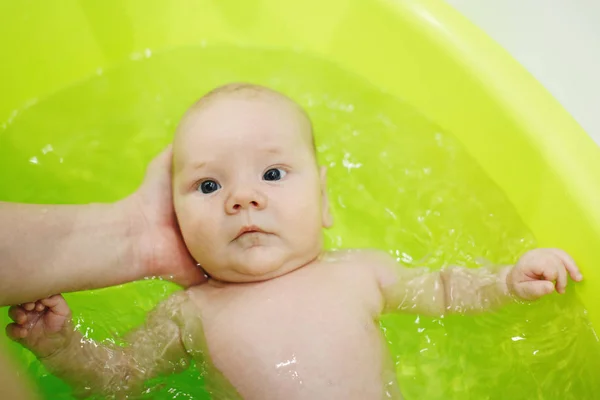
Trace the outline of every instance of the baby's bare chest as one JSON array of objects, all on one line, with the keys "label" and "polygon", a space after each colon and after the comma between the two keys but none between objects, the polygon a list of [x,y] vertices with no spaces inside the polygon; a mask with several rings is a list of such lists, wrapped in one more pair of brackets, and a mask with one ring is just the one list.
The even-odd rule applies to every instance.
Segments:
[{"label": "baby's bare chest", "polygon": [[357,392],[357,398],[372,398],[363,390],[370,391],[365,380],[376,382],[382,367],[382,339],[376,322],[380,301],[375,282],[370,282],[367,274],[360,276],[347,275],[361,270],[345,270],[329,266],[327,270],[308,270],[261,284],[218,288],[207,287],[204,296],[202,316],[204,336],[212,364],[227,378],[244,398],[298,398],[321,398],[328,391],[332,398],[347,398],[348,393]]}]

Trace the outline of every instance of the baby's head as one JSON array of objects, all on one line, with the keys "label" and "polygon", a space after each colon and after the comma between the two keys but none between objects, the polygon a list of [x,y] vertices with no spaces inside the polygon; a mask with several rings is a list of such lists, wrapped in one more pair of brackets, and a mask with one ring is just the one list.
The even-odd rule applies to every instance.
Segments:
[{"label": "baby's head", "polygon": [[173,195],[175,209],[183,237],[191,254],[212,278],[228,282],[253,282],[281,276],[314,260],[322,250],[322,228],[331,225],[325,185],[325,168],[318,169],[310,120],[301,107],[285,96],[268,88],[247,84],[231,84],[216,89],[204,96],[189,109],[178,126],[174,141]]}]

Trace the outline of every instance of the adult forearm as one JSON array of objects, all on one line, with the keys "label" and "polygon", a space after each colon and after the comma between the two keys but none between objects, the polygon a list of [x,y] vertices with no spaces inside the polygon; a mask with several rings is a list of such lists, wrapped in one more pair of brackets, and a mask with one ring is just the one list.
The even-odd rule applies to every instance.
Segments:
[{"label": "adult forearm", "polygon": [[0,202],[0,305],[15,304],[34,300],[58,293],[109,286],[143,278],[144,272],[138,262],[137,241],[140,234],[131,218],[130,205],[125,201],[112,204],[72,205],[31,205]]}]

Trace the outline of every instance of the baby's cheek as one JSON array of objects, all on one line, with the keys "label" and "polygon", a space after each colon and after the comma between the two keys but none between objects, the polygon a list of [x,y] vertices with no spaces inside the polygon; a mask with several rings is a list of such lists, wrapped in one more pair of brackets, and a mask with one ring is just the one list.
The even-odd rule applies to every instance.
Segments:
[{"label": "baby's cheek", "polygon": [[193,204],[187,203],[178,210],[178,218],[181,231],[184,239],[191,251],[191,247],[198,248],[208,244],[215,235],[217,226],[217,221],[215,221],[215,214],[205,210],[202,204]]},{"label": "baby's cheek", "polygon": [[285,217],[285,226],[292,227],[292,233],[296,239],[298,246],[306,249],[314,247],[320,243],[320,234],[322,225],[320,207],[320,203],[307,196],[299,196],[294,199],[290,199],[290,203],[294,206],[288,208]]},{"label": "baby's cheek", "polygon": [[314,223],[319,224],[320,220],[320,214],[321,206],[320,199],[315,199],[314,196],[299,196],[294,199],[290,200],[294,206],[289,209],[292,211],[291,216],[297,220],[304,225],[309,225]]},{"label": "baby's cheek", "polygon": [[183,237],[189,252],[196,261],[197,262],[202,265],[209,265],[213,264],[213,258],[219,258],[221,246],[219,244],[215,239],[215,235],[206,234],[205,230],[198,228],[195,226],[190,226],[188,235]]}]

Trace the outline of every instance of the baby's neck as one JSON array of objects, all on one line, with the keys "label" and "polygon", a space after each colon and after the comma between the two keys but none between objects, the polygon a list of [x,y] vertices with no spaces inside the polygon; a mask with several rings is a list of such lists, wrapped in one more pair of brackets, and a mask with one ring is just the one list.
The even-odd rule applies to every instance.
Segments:
[{"label": "baby's neck", "polygon": [[277,279],[294,273],[304,268],[313,264],[318,263],[322,261],[328,261],[328,256],[329,252],[322,250],[317,255],[317,256],[310,260],[306,263],[302,264],[295,268],[283,274],[267,279],[262,279],[258,276],[256,280],[240,282],[230,281],[226,281],[218,279],[213,277],[207,273],[206,275],[208,279],[206,283],[213,287],[222,287],[234,285],[248,285],[257,284]]}]

